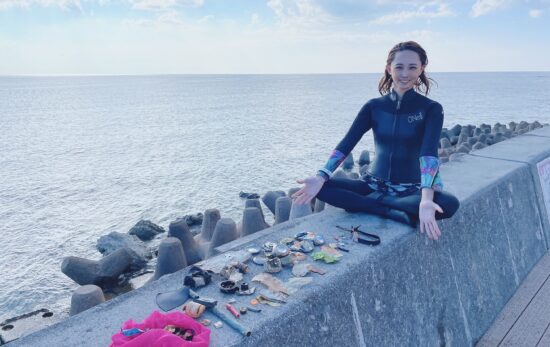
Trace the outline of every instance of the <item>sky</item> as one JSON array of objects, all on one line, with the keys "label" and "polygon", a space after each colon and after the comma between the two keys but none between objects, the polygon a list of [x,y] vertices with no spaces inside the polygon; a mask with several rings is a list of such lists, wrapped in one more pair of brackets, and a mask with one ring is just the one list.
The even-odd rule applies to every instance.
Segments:
[{"label": "sky", "polygon": [[427,50],[429,61],[427,70],[433,72],[500,71],[550,71],[550,0],[444,0],[426,1],[404,0],[101,0],[0,0],[0,75],[187,74],[346,73],[382,72],[388,52],[396,43],[409,40],[417,41]]}]

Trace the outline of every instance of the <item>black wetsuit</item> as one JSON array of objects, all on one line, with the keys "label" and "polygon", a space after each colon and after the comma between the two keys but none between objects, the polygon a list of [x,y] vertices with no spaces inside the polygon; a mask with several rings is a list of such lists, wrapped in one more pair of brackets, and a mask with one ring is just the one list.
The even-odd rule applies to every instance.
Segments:
[{"label": "black wetsuit", "polygon": [[[396,184],[421,182],[421,174],[419,158],[424,156],[437,157],[438,146],[443,122],[443,110],[441,105],[411,89],[399,99],[394,91],[384,96],[370,100],[363,106],[346,135],[335,149],[347,156],[367,131],[372,129],[375,143],[375,157],[367,171],[368,175]],[[363,211],[381,215],[388,214],[388,207],[407,212],[411,217],[418,216],[418,209],[421,198],[420,190],[414,190],[406,196],[396,197],[378,193],[364,180],[338,179],[331,179],[326,182],[317,196],[320,200],[349,211]],[[441,206],[445,213],[436,213],[436,219],[449,218],[458,209],[459,203],[454,196],[446,192],[435,190],[434,195],[434,202]]]}]

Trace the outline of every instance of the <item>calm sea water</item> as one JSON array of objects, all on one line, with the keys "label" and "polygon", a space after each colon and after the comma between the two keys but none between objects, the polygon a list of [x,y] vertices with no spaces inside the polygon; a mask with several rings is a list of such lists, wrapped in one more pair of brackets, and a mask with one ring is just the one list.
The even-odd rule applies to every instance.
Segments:
[{"label": "calm sea water", "polygon": [[[77,285],[60,272],[62,258],[71,255],[100,259],[94,245],[100,236],[112,231],[127,232],[139,219],[149,219],[165,228],[173,218],[218,207],[224,217],[240,219],[244,203],[238,196],[239,190],[262,193],[274,189],[286,190],[296,185],[295,180],[313,173],[324,163],[329,153],[345,133],[362,105],[370,98],[376,97],[378,74],[340,74],[336,75],[243,75],[79,77],[0,77],[0,223],[2,279],[0,283],[0,321],[42,307],[50,308],[62,315],[67,311],[71,294]],[[529,121],[550,122],[550,72],[535,73],[441,73],[431,75],[439,83],[430,96],[444,105],[446,117],[444,125]],[[356,158],[363,149],[373,150],[372,138],[366,135],[353,151]]]}]

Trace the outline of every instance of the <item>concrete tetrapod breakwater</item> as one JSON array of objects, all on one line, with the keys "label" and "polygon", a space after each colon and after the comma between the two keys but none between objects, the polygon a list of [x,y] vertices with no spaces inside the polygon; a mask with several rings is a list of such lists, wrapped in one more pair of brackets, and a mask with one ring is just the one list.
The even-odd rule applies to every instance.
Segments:
[{"label": "concrete tetrapod breakwater", "polygon": [[[253,331],[250,337],[244,338],[226,325],[221,329],[212,328],[211,346],[309,346],[313,345],[364,346],[472,346],[481,337],[535,264],[548,250],[550,194],[550,127],[545,127],[461,157],[442,166],[441,173],[446,189],[459,197],[461,207],[452,219],[441,221],[443,236],[437,243],[409,227],[362,213],[351,214],[334,208],[276,225],[217,248],[218,252],[241,249],[251,244],[261,245],[267,241],[276,241],[303,231],[312,231],[324,236],[326,240],[343,234],[335,226],[361,225],[361,229],[377,233],[383,241],[379,246],[352,245],[336,265],[307,261],[328,272],[324,275],[310,274],[313,282],[289,297],[287,303],[279,307],[262,306],[262,313],[250,312],[239,320]],[[49,346],[54,345],[105,346],[128,318],[140,321],[156,309],[155,298],[157,293],[180,288],[184,271],[179,271],[71,317],[53,326],[15,341],[10,346]],[[199,289],[199,295],[215,297],[224,305],[230,297],[221,294],[215,284]],[[253,273],[244,275],[246,281],[263,270],[258,266],[250,264]],[[288,269],[275,275],[284,282],[292,277]],[[236,306],[247,305],[252,297],[238,296]],[[204,317],[216,321],[208,312]]]}]

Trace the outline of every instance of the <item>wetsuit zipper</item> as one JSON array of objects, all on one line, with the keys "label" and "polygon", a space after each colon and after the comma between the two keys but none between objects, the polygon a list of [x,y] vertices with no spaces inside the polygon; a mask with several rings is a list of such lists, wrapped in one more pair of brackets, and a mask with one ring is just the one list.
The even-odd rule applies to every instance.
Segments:
[{"label": "wetsuit zipper", "polygon": [[389,160],[390,161],[389,166],[388,179],[386,180],[390,181],[391,175],[392,164],[392,160],[395,142],[396,128],[397,122],[398,112],[400,108],[401,100],[398,95],[398,97],[396,109],[394,116],[393,130],[392,135],[392,149],[390,153]]}]

